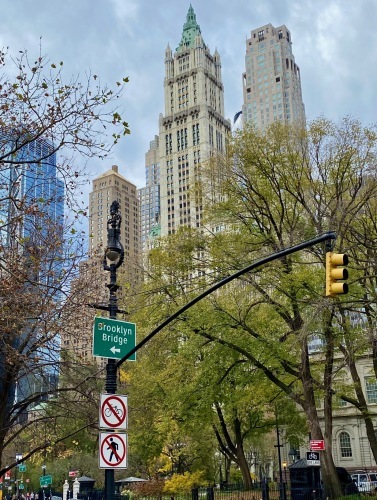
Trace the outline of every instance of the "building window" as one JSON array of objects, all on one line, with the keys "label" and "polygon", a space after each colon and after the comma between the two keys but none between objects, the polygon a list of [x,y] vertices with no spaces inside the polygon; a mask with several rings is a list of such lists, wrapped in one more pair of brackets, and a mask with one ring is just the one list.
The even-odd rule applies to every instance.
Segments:
[{"label": "building window", "polygon": [[352,453],[351,442],[349,434],[346,432],[341,432],[339,436],[339,441],[341,457],[344,458],[352,457]]},{"label": "building window", "polygon": [[368,403],[377,403],[377,382],[375,377],[366,377],[365,380],[365,386],[367,399]]}]

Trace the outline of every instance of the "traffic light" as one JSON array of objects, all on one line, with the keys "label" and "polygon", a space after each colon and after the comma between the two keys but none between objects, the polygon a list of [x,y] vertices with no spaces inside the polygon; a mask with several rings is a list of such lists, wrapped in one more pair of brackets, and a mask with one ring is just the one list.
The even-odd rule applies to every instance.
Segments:
[{"label": "traffic light", "polygon": [[348,284],[343,281],[348,280],[348,271],[344,266],[348,266],[348,256],[345,254],[338,254],[331,252],[326,252],[326,296],[335,296],[339,294],[348,294]]}]

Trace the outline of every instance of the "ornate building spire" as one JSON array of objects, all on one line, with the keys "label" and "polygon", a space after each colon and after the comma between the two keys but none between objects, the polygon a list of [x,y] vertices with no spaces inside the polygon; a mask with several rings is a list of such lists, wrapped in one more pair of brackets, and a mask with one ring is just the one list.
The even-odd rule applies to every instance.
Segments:
[{"label": "ornate building spire", "polygon": [[182,35],[181,40],[177,49],[177,52],[180,52],[189,48],[193,47],[196,37],[201,34],[200,26],[198,24],[196,20],[196,15],[193,8],[191,3],[186,17],[186,22],[184,23]]}]

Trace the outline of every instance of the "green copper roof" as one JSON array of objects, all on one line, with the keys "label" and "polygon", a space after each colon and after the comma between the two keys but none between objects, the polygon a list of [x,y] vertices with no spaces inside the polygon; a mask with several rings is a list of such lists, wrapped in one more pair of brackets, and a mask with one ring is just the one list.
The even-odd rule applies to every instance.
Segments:
[{"label": "green copper roof", "polygon": [[161,226],[160,224],[156,224],[158,225],[152,227],[150,232],[149,235],[150,238],[153,238],[161,236]]},{"label": "green copper roof", "polygon": [[201,34],[200,26],[198,24],[196,20],[196,15],[190,3],[190,6],[186,17],[186,21],[183,27],[182,37],[179,45],[176,51],[181,51],[193,46],[196,37]]}]

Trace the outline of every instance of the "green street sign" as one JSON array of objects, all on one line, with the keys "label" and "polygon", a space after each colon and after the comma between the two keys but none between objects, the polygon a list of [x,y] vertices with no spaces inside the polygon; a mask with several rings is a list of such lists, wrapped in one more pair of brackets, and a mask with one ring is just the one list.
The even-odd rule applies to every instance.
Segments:
[{"label": "green street sign", "polygon": [[26,465],[21,464],[21,465],[18,466],[19,470],[19,472],[26,472]]},{"label": "green street sign", "polygon": [[[93,356],[117,359],[121,359],[136,346],[136,324],[108,318],[96,317],[95,316],[93,328]],[[128,359],[132,360],[136,360],[136,352]]]},{"label": "green street sign", "polygon": [[52,484],[52,476],[50,475],[43,475],[45,476],[40,476],[40,485],[41,487],[46,486]]},{"label": "green street sign", "polygon": [[18,489],[22,490],[23,488],[24,490],[24,485],[25,484],[21,483],[18,485]]}]

